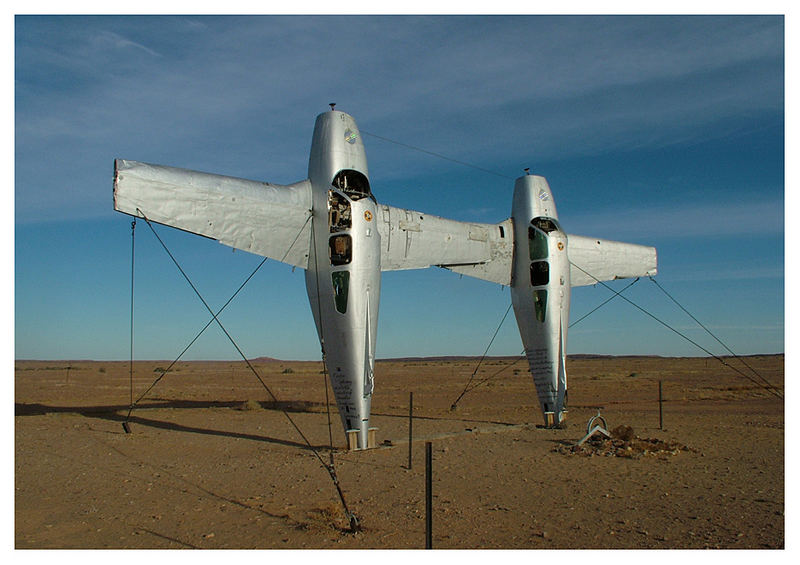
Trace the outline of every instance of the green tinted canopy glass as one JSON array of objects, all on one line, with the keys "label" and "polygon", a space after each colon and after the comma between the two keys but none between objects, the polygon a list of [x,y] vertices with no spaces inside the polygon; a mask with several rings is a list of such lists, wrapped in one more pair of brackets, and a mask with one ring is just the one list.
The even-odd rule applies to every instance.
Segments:
[{"label": "green tinted canopy glass", "polygon": [[332,280],[336,310],[345,314],[347,307],[349,284],[349,272],[347,271],[332,272]]},{"label": "green tinted canopy glass", "polygon": [[544,323],[546,315],[547,295],[547,290],[534,290],[533,294],[535,310],[535,314],[536,318],[539,322]]},{"label": "green tinted canopy glass", "polygon": [[548,255],[548,239],[545,233],[532,227],[528,227],[529,243],[529,248],[530,260],[533,261],[547,259]]}]

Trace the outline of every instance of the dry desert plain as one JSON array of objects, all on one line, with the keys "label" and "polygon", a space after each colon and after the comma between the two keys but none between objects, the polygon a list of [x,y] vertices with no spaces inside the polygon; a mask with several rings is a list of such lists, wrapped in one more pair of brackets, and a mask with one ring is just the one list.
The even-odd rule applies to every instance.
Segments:
[{"label": "dry desert plain", "polygon": [[[568,362],[570,397],[569,425],[564,429],[543,429],[526,363],[503,358],[485,359],[476,378],[489,380],[460,399],[457,410],[450,409],[476,367],[476,359],[378,361],[372,424],[378,428],[377,449],[349,453],[331,395],[335,470],[347,502],[360,521],[361,531],[350,533],[331,477],[288,420],[288,414],[327,463],[330,455],[325,379],[320,362],[257,361],[254,365],[279,402],[273,402],[243,362],[180,362],[132,411],[129,435],[122,428],[131,398],[128,362],[16,361],[15,366],[15,548],[421,548],[425,546],[425,442],[433,443],[433,548],[784,548],[784,403],[715,359],[630,357],[604,358],[571,357]],[[629,426],[635,438],[596,443],[578,451],[574,447],[599,409],[610,429]],[[785,358],[781,355],[744,358],[760,375],[783,390]],[[135,399],[154,381],[165,362],[136,362],[133,381]],[[413,392],[412,466],[408,469],[408,393]],[[663,429],[659,429],[658,381],[663,391]],[[737,358],[725,361],[749,373]]]}]

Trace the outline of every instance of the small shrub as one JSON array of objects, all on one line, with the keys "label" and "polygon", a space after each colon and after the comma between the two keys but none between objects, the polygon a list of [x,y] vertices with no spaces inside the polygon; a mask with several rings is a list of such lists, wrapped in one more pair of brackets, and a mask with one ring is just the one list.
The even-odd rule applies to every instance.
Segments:
[{"label": "small shrub", "polygon": [[630,441],[634,439],[635,435],[633,429],[629,426],[624,425],[620,425],[613,429],[611,432],[612,437],[625,441]]},{"label": "small shrub", "polygon": [[257,410],[261,409],[261,403],[255,400],[249,399],[236,407],[237,410],[248,411],[253,410]]}]

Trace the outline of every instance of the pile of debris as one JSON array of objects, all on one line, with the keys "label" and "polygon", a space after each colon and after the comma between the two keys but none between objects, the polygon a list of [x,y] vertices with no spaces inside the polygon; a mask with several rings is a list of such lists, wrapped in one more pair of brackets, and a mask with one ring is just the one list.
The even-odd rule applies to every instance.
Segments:
[{"label": "pile of debris", "polygon": [[555,450],[566,455],[599,456],[634,458],[651,455],[676,455],[682,451],[690,451],[688,447],[677,442],[650,438],[638,438],[630,426],[618,426],[608,433],[593,433],[576,445],[560,445]]}]

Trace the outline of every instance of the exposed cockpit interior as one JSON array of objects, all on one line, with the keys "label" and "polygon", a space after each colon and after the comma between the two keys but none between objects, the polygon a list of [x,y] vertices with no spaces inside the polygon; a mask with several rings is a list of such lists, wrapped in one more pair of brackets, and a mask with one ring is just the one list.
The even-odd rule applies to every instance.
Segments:
[{"label": "exposed cockpit interior", "polygon": [[348,234],[340,234],[331,237],[329,243],[329,252],[331,264],[335,266],[350,264],[352,257],[352,237]]},{"label": "exposed cockpit interior", "polygon": [[329,222],[330,232],[333,233],[344,230],[350,229],[352,224],[351,217],[351,204],[344,196],[334,191],[329,191]]},{"label": "exposed cockpit interior", "polygon": [[532,220],[531,223],[533,226],[539,229],[548,234],[553,231],[559,231],[560,227],[554,219],[545,217],[537,217]]},{"label": "exposed cockpit interior", "polygon": [[350,198],[355,201],[365,197],[372,197],[369,181],[365,175],[355,170],[345,169],[338,172],[332,182],[333,186],[340,190]]}]

